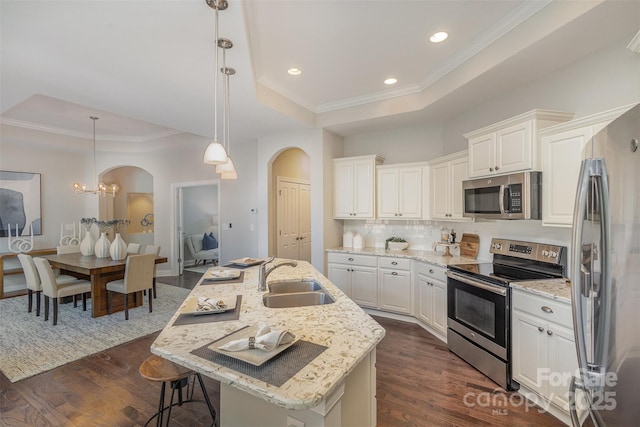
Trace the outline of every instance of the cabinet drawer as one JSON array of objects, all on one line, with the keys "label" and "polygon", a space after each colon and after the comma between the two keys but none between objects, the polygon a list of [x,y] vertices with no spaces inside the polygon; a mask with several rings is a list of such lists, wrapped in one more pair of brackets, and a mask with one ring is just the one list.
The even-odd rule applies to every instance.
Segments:
[{"label": "cabinet drawer", "polygon": [[417,262],[417,272],[419,273],[440,281],[446,282],[446,277],[445,273],[447,269],[427,262]]},{"label": "cabinet drawer", "polygon": [[556,323],[567,328],[573,329],[572,309],[571,305],[538,295],[532,294],[528,292],[516,289],[512,289],[512,305],[515,310],[519,310],[523,312],[528,313],[538,318]]},{"label": "cabinet drawer", "polygon": [[410,270],[411,266],[411,259],[392,257],[378,257],[378,267],[383,268],[393,269]]},{"label": "cabinet drawer", "polygon": [[376,267],[377,265],[377,256],[359,255],[344,253],[340,253],[330,252],[327,257],[328,263],[339,263],[351,265],[356,265]]}]

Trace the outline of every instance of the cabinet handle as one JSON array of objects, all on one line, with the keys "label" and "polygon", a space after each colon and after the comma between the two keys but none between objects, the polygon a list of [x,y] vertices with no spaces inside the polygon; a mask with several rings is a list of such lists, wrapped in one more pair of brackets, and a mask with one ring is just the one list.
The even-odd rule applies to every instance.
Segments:
[{"label": "cabinet handle", "polygon": [[394,271],[395,272],[390,273],[393,275],[398,275],[398,273]]},{"label": "cabinet handle", "polygon": [[403,216],[403,214],[401,213],[399,213],[399,216]]},{"label": "cabinet handle", "polygon": [[541,309],[543,311],[547,313],[553,313],[553,311],[550,307],[546,306],[542,306]]},{"label": "cabinet handle", "polygon": [[432,274],[434,274],[434,270],[433,269],[429,269],[429,273]]},{"label": "cabinet handle", "polygon": [[544,328],[540,326],[538,328],[539,332],[543,332],[544,330]]},{"label": "cabinet handle", "polygon": [[493,168],[489,168],[489,171],[492,172],[495,170]]},{"label": "cabinet handle", "polygon": [[394,265],[397,265],[397,262],[394,261],[390,264]]},{"label": "cabinet handle", "polygon": [[549,330],[547,330],[547,334],[550,336],[553,335],[553,332]]},{"label": "cabinet handle", "polygon": [[495,170],[498,171],[499,170],[499,166],[495,166]]},{"label": "cabinet handle", "polygon": [[348,258],[348,261],[354,261],[354,259],[352,258]]}]

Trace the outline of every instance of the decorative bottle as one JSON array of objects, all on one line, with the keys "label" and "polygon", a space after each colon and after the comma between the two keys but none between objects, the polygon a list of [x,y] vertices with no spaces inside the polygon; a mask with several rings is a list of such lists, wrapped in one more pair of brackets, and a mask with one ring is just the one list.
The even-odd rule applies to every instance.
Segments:
[{"label": "decorative bottle", "polygon": [[96,242],[94,248],[96,258],[105,258],[110,256],[110,242],[107,237],[105,232],[101,232],[101,236]]},{"label": "decorative bottle", "polygon": [[113,241],[110,246],[109,252],[112,259],[115,260],[121,260],[126,258],[127,254],[127,245],[120,235],[120,233],[116,233],[115,237]]},{"label": "decorative bottle", "polygon": [[92,235],[89,231],[87,231],[83,240],[81,241],[80,246],[80,250],[81,254],[85,256],[89,256],[94,255],[95,251],[95,243],[96,243]]}]

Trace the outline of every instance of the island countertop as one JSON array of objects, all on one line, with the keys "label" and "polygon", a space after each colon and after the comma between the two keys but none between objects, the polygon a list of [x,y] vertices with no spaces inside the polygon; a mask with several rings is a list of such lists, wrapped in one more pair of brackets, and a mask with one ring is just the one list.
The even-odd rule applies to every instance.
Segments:
[{"label": "island countertop", "polygon": [[[296,410],[313,408],[319,404],[338,387],[345,378],[375,347],[385,335],[385,330],[340,290],[308,263],[300,261],[297,267],[282,266],[273,271],[268,277],[267,282],[305,278],[315,278],[336,301],[331,304],[290,308],[267,308],[261,303],[264,292],[257,291],[258,267],[252,267],[244,270],[243,282],[224,284],[203,284],[204,275],[151,346],[153,353],[257,397],[284,408]],[[192,350],[199,348],[242,328],[257,323],[265,323],[273,328],[289,330],[301,339],[327,347],[328,348],[282,385],[278,387],[192,354]],[[197,297],[228,298],[242,294],[239,319],[235,320],[178,326],[172,326],[189,300]]]}]

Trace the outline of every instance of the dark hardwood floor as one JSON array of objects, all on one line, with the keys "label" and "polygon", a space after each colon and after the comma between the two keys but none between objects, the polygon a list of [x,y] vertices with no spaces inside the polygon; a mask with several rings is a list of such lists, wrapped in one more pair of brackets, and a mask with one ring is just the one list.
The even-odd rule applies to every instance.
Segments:
[{"label": "dark hardwood floor", "polygon": [[[485,377],[449,351],[446,345],[417,325],[390,319],[375,317],[388,333],[377,350],[377,386],[378,426],[563,426],[558,420],[527,405],[517,393],[506,393]],[[13,384],[0,373],[0,426],[141,426],[155,412],[161,385],[145,380],[138,373],[139,366],[150,354],[149,347],[157,335],[155,333]],[[210,426],[210,418],[206,405],[201,402],[175,407],[172,416],[172,426]],[[186,272],[181,278],[160,278],[161,282],[191,289],[200,277],[199,273]],[[205,384],[215,406],[219,405],[219,383],[205,377]],[[197,386],[195,399],[203,400]]]}]

